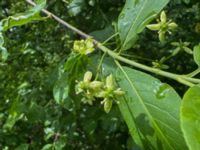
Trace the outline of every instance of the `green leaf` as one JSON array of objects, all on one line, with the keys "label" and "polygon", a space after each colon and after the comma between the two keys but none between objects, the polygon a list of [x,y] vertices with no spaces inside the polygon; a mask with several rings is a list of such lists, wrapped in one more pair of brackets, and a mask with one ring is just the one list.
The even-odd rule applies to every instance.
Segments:
[{"label": "green leaf", "polygon": [[63,105],[66,99],[67,101],[69,88],[68,81],[68,74],[66,73],[64,73],[61,78],[57,81],[53,89],[54,98],[57,103],[62,105],[62,103]]},{"label": "green leaf", "polygon": [[15,147],[15,150],[28,150],[29,146],[29,144],[23,144],[19,145],[16,149]]},{"label": "green leaf", "polygon": [[[0,33],[0,46],[1,56],[3,61],[7,60],[7,58],[9,54],[7,51],[7,49],[3,46],[4,44],[4,38],[1,32]],[[0,27],[1,29],[1,24]]]},{"label": "green leaf", "polygon": [[195,87],[191,87],[184,95],[181,107],[181,124],[182,130],[188,146],[190,150],[196,150],[200,149],[200,86],[193,86]]},{"label": "green leaf", "polygon": [[194,60],[199,67],[200,65],[200,44],[194,47],[194,49],[193,54]]},{"label": "green leaf", "polygon": [[128,49],[133,45],[137,38],[137,35],[141,32],[142,32],[145,27],[150,21],[156,17],[156,16],[163,8],[169,1],[170,0],[126,0],[125,6],[124,7],[119,17],[118,22],[118,28],[120,36],[122,46],[121,49],[124,50]]},{"label": "green leaf", "polygon": [[81,12],[85,5],[85,1],[83,0],[71,0],[73,1],[69,4],[68,5],[68,11],[71,16],[75,16],[79,14]]},{"label": "green leaf", "polygon": [[191,3],[190,2],[190,0],[183,0],[183,2],[185,2],[187,4]]},{"label": "green leaf", "polygon": [[43,121],[45,117],[45,109],[34,102],[31,102],[31,104],[26,114],[26,116],[28,120],[28,121],[33,123],[37,121]]},{"label": "green leaf", "polygon": [[99,40],[97,41],[103,42],[113,35],[114,34],[114,30],[112,26],[110,25],[108,26],[103,29],[94,31],[89,34],[93,37],[95,38],[93,39]]},{"label": "green leaf", "polygon": [[67,142],[67,136],[65,135],[61,135],[58,139],[54,144],[55,144],[55,150],[60,150],[64,149],[65,146]]},{"label": "green leaf", "polygon": [[54,98],[57,103],[63,106],[68,109],[70,109],[72,104],[72,96],[74,100],[73,94],[75,93],[75,80],[78,80],[79,76],[80,78],[84,72],[85,71],[88,59],[88,57],[84,55],[77,54],[71,53],[71,54],[68,59],[64,65],[64,69],[65,71],[58,80],[54,86],[53,91]]},{"label": "green leaf", "polygon": [[131,134],[136,143],[141,147],[142,142],[143,146],[149,150],[161,149],[172,150],[180,150],[182,149],[187,150],[185,142],[181,132],[180,125],[179,112],[181,101],[181,99],[175,91],[167,84],[163,84],[157,79],[151,76],[141,72],[125,67],[120,67],[116,73],[117,81],[119,85],[126,94],[120,101],[119,107],[122,114],[129,128]]},{"label": "green leaf", "polygon": [[22,114],[20,107],[21,101],[21,100],[20,96],[17,96],[13,101],[11,106],[9,110],[9,114],[7,119],[4,125],[3,124],[3,129],[7,130],[11,130],[15,124],[20,118],[21,120]]},{"label": "green leaf", "polygon": [[53,144],[47,144],[43,146],[42,150],[52,150]]},{"label": "green leaf", "polygon": [[0,31],[5,31],[11,28],[16,26],[20,26],[28,23],[34,21],[39,20],[43,20],[44,18],[39,15],[40,11],[44,8],[46,4],[46,0],[38,0],[39,5],[38,3],[35,7],[34,7],[23,13],[20,13],[13,16],[9,16],[9,17],[2,20],[1,23]]}]

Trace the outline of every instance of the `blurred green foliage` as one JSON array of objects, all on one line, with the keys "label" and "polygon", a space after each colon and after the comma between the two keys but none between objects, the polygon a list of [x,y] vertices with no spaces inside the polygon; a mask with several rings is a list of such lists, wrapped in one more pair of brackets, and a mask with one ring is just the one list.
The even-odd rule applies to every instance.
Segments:
[{"label": "blurred green foliage", "polygon": [[[65,72],[66,61],[71,51],[73,40],[81,38],[53,20],[47,19],[44,21],[39,21],[19,27],[13,27],[4,33],[5,46],[10,54],[7,60],[0,62],[0,149],[15,149],[23,150],[32,149],[37,150],[41,149],[45,150],[50,149],[62,150],[60,149],[103,150],[113,149],[117,150],[126,149],[131,150],[135,147],[131,139],[126,126],[119,112],[118,107],[114,106],[108,116],[98,104],[92,106],[84,105],[80,105],[78,96],[73,95],[73,87],[69,97],[62,102],[55,101],[53,93],[57,85],[64,84],[68,77],[74,83],[74,79],[69,72]],[[172,42],[179,42],[179,40],[190,42],[190,48],[199,43],[200,37],[200,4],[199,0],[171,0],[165,9],[169,18],[174,20],[179,26],[178,30],[168,38],[164,44],[159,43],[157,35],[146,29],[140,35],[139,39],[134,47],[134,51],[126,52],[126,55],[136,56],[132,59],[152,66],[152,62],[161,60],[163,56],[169,56],[173,51],[174,47],[169,44]],[[98,40],[103,41],[112,35],[116,30],[116,22],[125,0],[64,0],[60,1],[52,0],[47,0],[47,9],[83,31],[92,35]],[[169,71],[185,74],[193,71],[196,66],[191,56],[184,52],[181,52],[166,62],[166,65],[170,66]],[[2,0],[0,3],[0,19],[25,11],[31,7],[23,0]],[[89,58],[83,58],[82,65],[77,67],[83,72],[86,68],[91,67],[86,64]],[[185,87],[168,80],[182,95]],[[119,45],[117,36],[116,39],[108,43],[108,47],[113,48]],[[82,74],[76,73],[76,79],[80,78]],[[98,52],[93,56],[98,58]],[[62,89],[65,90],[65,84]]]}]

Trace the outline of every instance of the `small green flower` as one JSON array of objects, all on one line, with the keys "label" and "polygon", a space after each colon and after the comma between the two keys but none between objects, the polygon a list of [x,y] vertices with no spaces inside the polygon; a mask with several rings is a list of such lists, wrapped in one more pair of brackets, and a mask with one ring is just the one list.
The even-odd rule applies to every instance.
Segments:
[{"label": "small green flower", "polygon": [[113,90],[114,86],[113,77],[114,76],[110,75],[106,78],[106,88],[112,90]]},{"label": "small green flower", "polygon": [[178,42],[172,42],[171,45],[177,47],[173,50],[172,55],[173,56],[174,56],[178,54],[179,52],[184,51],[187,53],[192,55],[193,53],[192,48],[191,50],[188,46],[191,44],[188,42],[182,42],[181,40]]},{"label": "small green flower", "polygon": [[165,11],[162,11],[160,15],[160,20],[162,23],[166,23],[167,19],[167,17]]},{"label": "small green flower", "polygon": [[[98,93],[97,97],[100,97],[105,99],[100,103],[104,104],[104,111],[107,113],[111,110],[112,106],[112,104],[114,100],[116,97],[117,96],[121,96],[125,94],[125,92],[120,89],[121,88],[115,89],[114,79],[113,81],[113,77],[114,76],[110,75],[106,78],[106,84],[105,82],[104,90],[99,93]],[[115,100],[118,104],[119,102]]]},{"label": "small green flower", "polygon": [[162,63],[163,62],[158,61],[154,61],[153,63],[152,61],[152,64],[154,68],[163,69],[169,69],[169,66]]},{"label": "small green flower", "polygon": [[113,101],[110,99],[105,98],[105,99],[100,103],[104,105],[104,111],[107,113],[109,113],[112,107]]},{"label": "small green flower", "polygon": [[93,39],[91,38],[87,38],[89,39],[83,40],[75,41],[73,47],[74,52],[79,53],[83,55],[87,55],[93,52],[94,50],[94,46]]},{"label": "small green flower", "polygon": [[76,86],[76,94],[78,94],[82,93],[84,97],[82,100],[83,103],[87,103],[91,105],[93,104],[93,101],[95,101],[95,97],[96,93],[98,93],[101,89],[103,86],[103,82],[97,81],[91,81],[92,77],[92,72],[88,71],[84,74],[84,76],[83,81],[78,82],[78,84]]},{"label": "small green flower", "polygon": [[114,95],[118,96],[122,96],[126,93],[120,89],[122,88],[119,88],[114,91]]},{"label": "small green flower", "polygon": [[110,97],[115,96],[121,96],[125,94],[125,92],[120,89],[121,88],[115,89],[115,87],[113,77],[114,76],[110,75],[106,78],[106,85],[105,89],[110,92]]},{"label": "small green flower", "polygon": [[84,76],[83,81],[78,82],[77,86],[76,87],[76,94],[82,93],[83,92],[87,90],[88,89],[89,89],[90,84],[92,77],[92,72],[88,71],[84,74]]},{"label": "small green flower", "polygon": [[84,76],[83,81],[81,81],[77,82],[76,89],[76,93],[78,94],[82,94],[83,96],[84,97],[80,100],[84,103],[88,103],[88,104],[92,105],[96,98],[103,99],[100,104],[104,104],[104,109],[106,113],[110,112],[114,99],[115,101],[116,103],[120,103],[119,102],[115,100],[115,99],[117,96],[121,96],[125,94],[126,93],[119,88],[115,89],[115,85],[114,80],[112,75],[110,75],[106,77],[106,81],[105,83],[100,81],[91,81],[92,79],[92,72],[88,71],[84,74]]},{"label": "small green flower", "polygon": [[177,26],[177,24],[176,23],[171,21],[172,20],[167,21],[167,17],[165,12],[163,10],[160,15],[160,21],[159,19],[157,24],[152,24],[145,26],[149,29],[154,31],[158,31],[159,37],[160,42],[164,42],[165,40],[165,36],[167,32],[170,33],[171,33],[171,30],[174,30]]},{"label": "small green flower", "polygon": [[95,100],[95,98],[93,94],[88,91],[84,94],[84,97],[80,100],[85,104],[93,105],[93,103]]},{"label": "small green flower", "polygon": [[83,81],[86,82],[90,82],[92,78],[92,72],[88,71],[84,74],[84,78]]}]

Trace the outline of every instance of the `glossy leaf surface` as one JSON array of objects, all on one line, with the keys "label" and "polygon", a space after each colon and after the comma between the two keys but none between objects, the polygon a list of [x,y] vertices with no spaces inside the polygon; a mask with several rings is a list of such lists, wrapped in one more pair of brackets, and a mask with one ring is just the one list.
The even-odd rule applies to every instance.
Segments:
[{"label": "glossy leaf surface", "polygon": [[118,28],[122,46],[122,50],[125,50],[130,48],[134,43],[137,38],[138,33],[142,32],[145,27],[150,21],[156,17],[156,16],[163,8],[169,1],[167,0],[127,0],[125,5],[119,17],[118,22]]},{"label": "glossy leaf surface", "polygon": [[[180,128],[179,111],[181,100],[177,93],[167,84],[162,83],[157,79],[151,76],[141,72],[128,68],[124,67],[120,67],[116,74],[118,81],[119,86],[126,92],[126,94],[123,99],[121,99],[119,106],[121,112],[125,120],[134,139],[138,139],[139,136],[141,140],[145,149],[159,149],[174,150],[187,149]],[[141,145],[141,143],[138,144]]]},{"label": "glossy leaf surface", "polygon": [[200,65],[200,45],[198,45],[194,47],[194,53],[193,51],[194,59],[194,60],[199,67]]},{"label": "glossy leaf surface", "polygon": [[40,12],[44,7],[46,3],[46,1],[44,0],[38,0],[39,4],[25,12],[17,14],[13,16],[9,16],[9,17],[2,20],[1,19],[1,24],[0,31],[5,31],[11,28],[16,26],[20,26],[28,23],[34,21],[39,20],[43,20],[44,18],[39,15]]},{"label": "glossy leaf surface", "polygon": [[189,148],[191,149],[189,150],[196,150],[200,149],[200,111],[200,86],[195,86],[191,88],[184,94],[183,100],[181,108],[181,125],[184,135],[185,138]]},{"label": "glossy leaf surface", "polygon": [[0,48],[1,56],[2,60],[6,60],[9,54],[7,50],[4,46],[4,38],[1,32],[0,33]]}]

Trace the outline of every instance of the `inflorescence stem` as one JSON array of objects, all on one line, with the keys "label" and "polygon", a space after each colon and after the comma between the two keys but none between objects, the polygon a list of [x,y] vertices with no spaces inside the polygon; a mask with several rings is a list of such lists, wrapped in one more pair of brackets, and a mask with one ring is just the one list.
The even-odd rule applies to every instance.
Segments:
[{"label": "inflorescence stem", "polygon": [[[186,75],[181,75],[173,73],[172,73],[155,68],[151,67],[145,65],[123,57],[116,53],[106,47],[101,43],[95,40],[94,41],[94,42],[100,50],[101,50],[106,53],[113,58],[117,60],[135,67],[146,71],[160,75],[177,81],[178,82],[188,86],[192,86],[200,83],[200,79],[193,78]],[[84,38],[88,38],[91,37],[91,36],[85,33],[71,25],[60,18],[52,13],[44,9],[41,11],[48,16],[49,16],[58,22],[74,32],[78,34],[82,37]],[[37,6],[36,5],[33,1],[29,0],[26,0],[27,3],[33,6]]]}]

